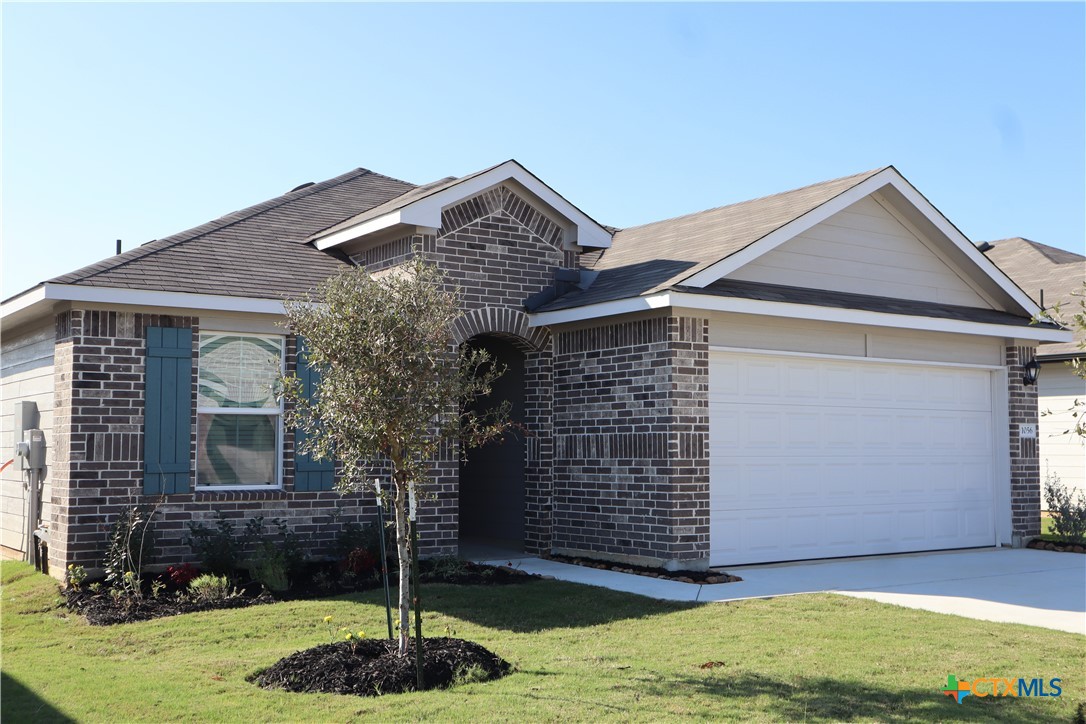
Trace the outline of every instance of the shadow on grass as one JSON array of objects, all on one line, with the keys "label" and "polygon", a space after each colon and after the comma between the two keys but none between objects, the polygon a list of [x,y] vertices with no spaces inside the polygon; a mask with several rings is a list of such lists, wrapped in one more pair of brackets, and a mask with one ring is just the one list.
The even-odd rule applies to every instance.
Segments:
[{"label": "shadow on grass", "polygon": [[[616,621],[643,618],[689,609],[702,604],[668,602],[604,589],[555,581],[536,581],[522,584],[486,586],[457,586],[441,584],[424,584],[421,589],[423,610],[437,612],[485,627],[519,633],[529,633],[555,629],[589,627]],[[358,598],[383,605],[383,596],[378,592],[370,592]]]},{"label": "shadow on grass", "polygon": [[872,720],[887,722],[928,721],[982,721],[1005,720],[1029,724],[1055,721],[1050,701],[1011,697],[966,698],[961,704],[941,693],[941,681],[924,688],[901,686],[890,688],[857,681],[848,681],[826,677],[803,677],[788,681],[781,681],[749,673],[731,676],[726,673],[707,673],[703,676],[673,676],[654,682],[630,682],[631,689],[650,695],[663,697],[674,696],[677,691],[720,699],[724,708],[728,701],[765,697],[759,708],[775,720],[788,721],[827,720],[831,721]]},{"label": "shadow on grass", "polygon": [[5,723],[30,722],[37,724],[43,722],[52,722],[67,723],[75,721],[54,708],[17,680],[6,673],[0,673],[0,702],[2,702],[2,718]]}]

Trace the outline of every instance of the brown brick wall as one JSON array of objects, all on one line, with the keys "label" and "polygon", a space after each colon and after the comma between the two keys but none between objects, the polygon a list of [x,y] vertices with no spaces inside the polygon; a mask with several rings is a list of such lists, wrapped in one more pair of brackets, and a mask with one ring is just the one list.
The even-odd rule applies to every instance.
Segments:
[{"label": "brown brick wall", "polygon": [[[551,512],[550,506],[552,443],[551,434],[551,341],[546,330],[529,328],[522,304],[526,298],[554,284],[556,268],[576,268],[576,253],[562,249],[562,229],[507,187],[498,187],[448,209],[442,213],[442,227],[433,235],[413,235],[387,242],[353,255],[352,260],[376,273],[401,264],[418,248],[447,273],[451,285],[459,288],[465,315],[455,331],[457,344],[479,335],[494,335],[510,342],[525,354],[525,423],[528,429],[525,466],[525,544],[528,551],[539,552],[550,548]],[[425,554],[456,553],[458,540],[459,451],[455,445],[449,445],[435,462],[427,497],[420,511],[420,533]]]},{"label": "brown brick wall", "polygon": [[[209,520],[220,510],[236,521],[239,530],[250,517],[283,518],[302,536],[312,556],[325,554],[343,522],[360,520],[372,514],[372,506],[359,507],[360,498],[331,492],[293,493],[293,434],[285,431],[284,490],[202,491],[164,496],[145,496],[142,491],[145,333],[149,326],[189,327],[194,330],[194,361],[200,323],[197,318],[92,310],[72,310],[57,316],[56,414],[55,457],[50,528],[50,565],[52,574],[60,576],[69,562],[98,569],[111,525],[119,511],[129,505],[162,501],[155,528],[156,540],[154,564],[162,565],[195,560],[186,543],[189,521]],[[197,376],[193,366],[190,459],[195,470],[196,390]],[[292,369],[295,361],[293,340],[287,340],[288,363]]]},{"label": "brown brick wall", "polygon": [[1012,536],[1029,538],[1040,534],[1041,491],[1040,464],[1037,439],[1022,439],[1019,435],[1019,424],[1038,424],[1037,385],[1028,386],[1023,383],[1024,365],[1034,358],[1037,349],[1027,346],[1006,346],[1006,363],[1008,375],[1009,435]]},{"label": "brown brick wall", "polygon": [[678,567],[705,565],[708,553],[708,321],[661,316],[556,333],[554,400],[555,461],[554,472],[554,548],[606,557]]}]

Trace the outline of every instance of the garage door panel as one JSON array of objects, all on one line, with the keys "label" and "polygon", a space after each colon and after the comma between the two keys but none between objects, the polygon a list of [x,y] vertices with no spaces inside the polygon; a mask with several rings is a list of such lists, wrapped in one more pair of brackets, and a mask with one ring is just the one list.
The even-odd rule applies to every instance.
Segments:
[{"label": "garage door panel", "polygon": [[989,545],[994,544],[993,431],[990,374],[983,370],[721,353],[710,355],[710,515],[711,563],[720,565]]}]

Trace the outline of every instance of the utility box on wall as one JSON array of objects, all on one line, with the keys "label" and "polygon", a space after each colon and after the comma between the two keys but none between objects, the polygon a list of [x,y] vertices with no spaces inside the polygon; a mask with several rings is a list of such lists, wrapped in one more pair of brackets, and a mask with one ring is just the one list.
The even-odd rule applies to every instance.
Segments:
[{"label": "utility box on wall", "polygon": [[[25,436],[28,430],[39,429],[39,411],[36,403],[32,401],[19,401],[14,403],[13,428],[13,441],[15,445],[26,440]],[[15,467],[19,470],[27,470],[29,466],[29,461],[27,456],[15,455]]]}]

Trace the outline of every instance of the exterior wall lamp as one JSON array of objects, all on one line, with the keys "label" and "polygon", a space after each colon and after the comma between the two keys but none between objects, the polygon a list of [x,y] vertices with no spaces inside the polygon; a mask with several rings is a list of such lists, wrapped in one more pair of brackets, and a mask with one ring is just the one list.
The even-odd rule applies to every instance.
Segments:
[{"label": "exterior wall lamp", "polygon": [[1040,369],[1040,364],[1035,357],[1024,366],[1023,379],[1023,383],[1027,386],[1031,386],[1037,383],[1038,376]]}]

